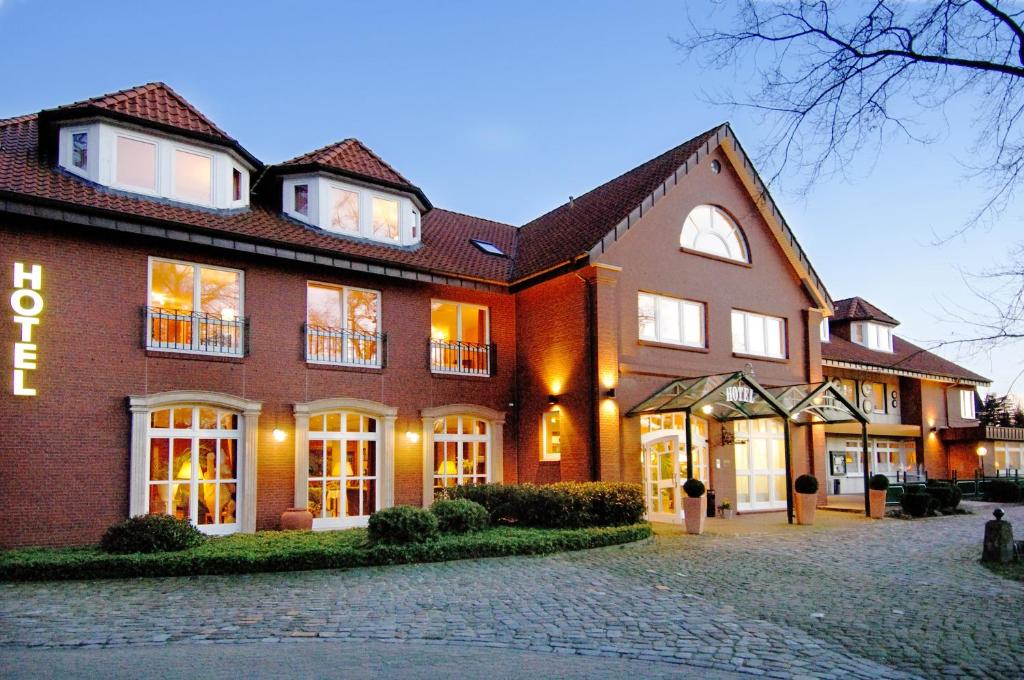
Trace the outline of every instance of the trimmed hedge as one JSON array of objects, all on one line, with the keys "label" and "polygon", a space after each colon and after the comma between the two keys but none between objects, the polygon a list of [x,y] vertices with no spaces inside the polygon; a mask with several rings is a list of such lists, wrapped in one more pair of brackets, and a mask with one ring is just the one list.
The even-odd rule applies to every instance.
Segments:
[{"label": "trimmed hedge", "polygon": [[797,493],[808,494],[816,494],[819,488],[819,483],[816,477],[808,474],[804,474],[797,477],[794,483],[794,488]]},{"label": "trimmed hedge", "polygon": [[536,555],[621,544],[649,538],[652,533],[649,523],[628,526],[554,530],[501,527],[463,535],[445,535],[429,542],[403,545],[371,544],[364,529],[327,532],[289,531],[263,532],[210,539],[200,546],[186,551],[143,554],[114,555],[96,548],[17,549],[0,552],[0,581],[30,581],[161,576],[184,576],[331,569],[517,555]]},{"label": "trimmed hedge", "polygon": [[400,544],[419,543],[432,539],[437,535],[439,526],[437,517],[428,510],[411,506],[396,506],[375,512],[370,515],[368,522],[368,538],[372,544]]},{"label": "trimmed hedge", "polygon": [[870,477],[868,484],[870,490],[885,491],[890,487],[890,479],[885,474],[875,474]]},{"label": "trimmed hedge", "polygon": [[553,528],[576,528],[602,526],[618,526],[636,524],[642,520],[645,510],[644,498],[639,485],[603,482],[565,482],[549,485],[525,484],[502,484],[498,483],[449,487],[444,490],[442,497],[452,499],[466,499],[481,504],[489,513],[492,524]]},{"label": "trimmed hedge", "polygon": [[954,512],[959,505],[962,498],[962,493],[958,487],[943,483],[929,483],[925,490],[936,502],[936,508],[941,512]]},{"label": "trimmed hedge", "polygon": [[990,501],[1003,503],[1014,502],[1020,502],[1024,493],[1020,485],[1015,481],[1001,479],[991,480],[985,493]]},{"label": "trimmed hedge", "polygon": [[204,542],[205,536],[187,520],[181,520],[169,515],[139,515],[127,519],[110,527],[101,538],[100,547],[107,552],[120,554],[137,553],[148,553],[183,550],[196,547]]},{"label": "trimmed hedge", "polygon": [[923,487],[917,488],[911,487],[900,499],[900,504],[903,510],[908,514],[917,518],[924,517],[934,510],[937,504],[933,496],[928,493],[923,491]]},{"label": "trimmed hedge", "polygon": [[454,533],[458,534],[482,530],[488,526],[490,518],[486,509],[478,503],[465,499],[438,499],[431,507],[430,512],[436,516],[439,530],[443,533]]}]

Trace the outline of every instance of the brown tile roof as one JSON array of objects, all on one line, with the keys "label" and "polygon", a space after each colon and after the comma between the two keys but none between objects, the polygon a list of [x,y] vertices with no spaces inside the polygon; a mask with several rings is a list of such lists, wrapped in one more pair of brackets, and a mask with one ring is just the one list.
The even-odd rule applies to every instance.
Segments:
[{"label": "brown tile roof", "polygon": [[38,116],[30,115],[0,121],[0,195],[115,216],[134,218],[141,222],[178,225],[217,234],[373,262],[383,262],[418,270],[502,282],[508,279],[509,258],[485,255],[468,240],[474,238],[491,241],[507,252],[512,251],[517,229],[513,226],[438,209],[427,212],[422,221],[422,243],[415,247],[399,247],[335,236],[284,217],[275,209],[255,203],[248,211],[219,211],[199,209],[163,200],[155,200],[104,188],[62,171],[40,156]]},{"label": "brown tile roof", "polygon": [[297,165],[319,165],[327,168],[340,170],[396,184],[412,185],[408,180],[361,142],[353,138],[349,138],[301,155],[279,164],[275,167],[285,167]]},{"label": "brown tile roof", "polygon": [[640,205],[642,201],[673,174],[720,126],[709,130],[572,200],[523,226],[515,256],[513,280],[536,273],[587,252],[621,221]]},{"label": "brown tile roof", "polygon": [[874,320],[893,325],[899,325],[898,321],[859,296],[834,301],[834,312],[833,321],[839,322],[861,320]]},{"label": "brown tile roof", "polygon": [[989,379],[964,368],[935,354],[921,348],[897,336],[893,336],[894,353],[872,350],[832,334],[828,343],[821,343],[822,359],[918,373],[979,382],[990,383]]}]

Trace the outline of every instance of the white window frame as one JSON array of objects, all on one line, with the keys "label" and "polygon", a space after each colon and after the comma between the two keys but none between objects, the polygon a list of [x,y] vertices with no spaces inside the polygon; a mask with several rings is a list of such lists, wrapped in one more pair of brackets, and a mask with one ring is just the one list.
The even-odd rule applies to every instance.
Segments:
[{"label": "white window frame", "polygon": [[819,338],[822,343],[827,343],[830,339],[830,324],[829,317],[822,317],[819,328]]},{"label": "white window frame", "polygon": [[[562,412],[560,408],[554,408],[556,409],[544,411],[541,415],[541,430],[540,453],[540,461],[553,462],[561,460],[561,450],[564,443],[564,420],[562,416]],[[550,431],[549,418],[553,415],[557,415],[559,427],[559,453],[552,453],[549,446]]]},{"label": "white window frame", "polygon": [[[731,333],[734,353],[746,356],[759,357],[774,359],[788,359],[788,320],[783,317],[779,317],[738,309],[731,309]],[[764,353],[759,353],[749,348],[750,328],[753,323],[761,324],[765,349]],[[779,342],[780,354],[769,353],[768,332],[768,322],[771,320],[779,322]],[[735,330],[737,314],[741,316],[743,320],[742,346],[738,348]]]},{"label": "white window frame", "polygon": [[382,339],[377,342],[375,359],[371,363],[363,362],[356,362],[334,361],[312,358],[309,352],[308,336],[306,340],[306,359],[308,363],[317,364],[366,367],[380,367],[382,363],[384,348],[383,344],[382,291],[373,289],[341,285],[309,279],[306,286],[306,323],[308,329],[310,322],[308,314],[309,310],[309,289],[311,285],[326,288],[331,288],[341,291],[341,314],[342,330],[351,330],[346,312],[349,292],[372,293],[376,295],[376,302],[375,309],[377,330],[376,334]]},{"label": "white window frame", "polygon": [[210,407],[239,413],[237,486],[236,491],[236,524],[232,530],[252,534],[256,528],[256,475],[259,437],[259,419],[262,403],[221,393],[183,390],[129,397],[129,409],[132,415],[130,461],[129,516],[143,515],[148,513],[149,490],[150,421],[152,412],[176,406]]},{"label": "white window frame", "polygon": [[[490,426],[487,420],[467,414],[452,415],[433,419],[433,439],[435,447],[435,457],[430,463],[434,485],[434,493],[436,494],[438,480],[454,480],[454,484],[450,485],[442,483],[439,487],[458,486],[472,483],[477,484],[490,482]],[[485,469],[482,475],[475,472],[467,474],[459,463],[467,457],[467,445],[485,443]],[[440,472],[434,467],[436,463],[436,448],[438,444],[456,444],[455,472],[450,474],[447,470]],[[448,418],[457,418],[457,433],[440,432],[436,431],[437,423],[441,423],[443,429]],[[482,434],[465,431],[467,423],[471,428],[474,422],[483,422],[486,431]]]},{"label": "white window frame", "polygon": [[993,444],[993,464],[996,470],[1001,474],[1005,473],[1010,474],[1024,472],[1024,442],[1014,441],[995,441]]},{"label": "white window frame", "polygon": [[[171,199],[199,206],[212,207],[215,203],[217,192],[217,160],[215,154],[190,147],[172,143],[169,154],[170,164]],[[210,161],[210,176],[208,200],[204,202],[181,196],[178,192],[177,181],[178,152],[206,158]],[[231,169],[238,169],[233,165]],[[231,203],[235,202],[231,196]]]},{"label": "white window frame", "polygon": [[434,423],[437,419],[452,416],[458,416],[482,420],[487,423],[488,437],[487,482],[503,482],[503,435],[505,420],[505,413],[482,405],[458,403],[421,410],[422,438],[423,495],[422,500],[423,507],[430,507],[433,503],[435,470],[433,466],[435,436]]},{"label": "white window frame", "polygon": [[[706,330],[706,307],[705,303],[642,291],[638,291],[637,299],[638,319],[638,336],[640,340],[702,349],[707,347]],[[673,340],[661,337],[660,309],[662,301],[676,304],[679,322],[678,327],[679,340]],[[641,298],[650,298],[654,305],[654,337],[643,335],[639,315]],[[699,340],[695,343],[685,341],[687,328],[685,310],[688,308],[696,308],[699,313]]]},{"label": "white window frame", "polygon": [[[404,232],[402,202],[399,197],[372,191],[367,191],[368,196],[369,212],[366,222],[367,232],[363,235],[373,240],[384,243],[400,244],[403,240],[403,236]],[[375,234],[373,224],[374,217],[373,212],[374,199],[396,204],[397,232],[397,237],[394,239],[379,237]],[[362,221],[362,212],[360,216]]]},{"label": "white window frame", "polygon": [[[163,179],[162,164],[161,160],[162,156],[159,142],[154,138],[125,131],[117,130],[114,135],[112,158],[113,158],[111,186],[117,189],[149,196],[160,196]],[[120,162],[118,147],[119,138],[123,138],[150,145],[154,147],[154,187],[152,188],[122,183],[118,179],[118,170]]]},{"label": "white window frame", "polygon": [[[456,337],[448,339],[445,343],[461,343],[465,342],[462,338],[462,307],[468,307],[486,310],[485,317],[486,321],[485,326],[484,341],[480,346],[485,347],[487,359],[491,362],[490,333],[491,308],[487,305],[449,300],[432,298],[430,302],[431,306],[431,324],[432,325],[433,304],[451,304],[456,306]],[[475,370],[465,371],[457,368],[451,369],[435,364],[432,351],[430,355],[430,370],[434,373],[453,375],[468,375],[489,376],[490,370],[485,374]],[[443,342],[434,339],[431,333],[429,337],[430,342]]]},{"label": "white window frame", "polygon": [[[244,270],[160,257],[149,256],[147,266],[147,282],[145,307],[147,311],[146,338],[147,350],[180,353],[239,357],[245,354],[245,316],[244,311],[245,289],[245,274]],[[217,352],[193,349],[199,345],[200,322],[192,322],[192,336],[190,346],[151,347],[153,315],[151,309],[153,262],[159,262],[192,267],[194,271],[193,278],[193,313],[203,313],[201,309],[201,268],[237,273],[239,278],[239,300],[236,318],[241,324],[239,331],[242,335],[238,342],[237,352]]]},{"label": "white window frame", "polygon": [[851,340],[855,343],[872,350],[893,353],[893,329],[889,326],[871,322],[864,321],[852,323]]},{"label": "white window frame", "polygon": [[977,420],[976,407],[976,394],[974,390],[959,389],[960,413],[961,418],[967,420]]},{"label": "white window frame", "polygon": [[[684,219],[679,238],[680,248],[687,252],[695,253],[730,262],[749,264],[750,260],[749,246],[739,225],[728,212],[719,206],[712,204],[701,204],[694,207]],[[696,221],[693,222],[697,230],[693,245],[687,245],[684,239],[688,225],[694,213],[703,209],[708,209],[711,213],[713,223],[718,216],[730,227],[739,247],[741,257],[733,257],[729,255],[723,255],[696,247],[696,241],[703,232],[696,225]],[[726,251],[729,251],[729,246],[723,241]],[[721,239],[716,232],[711,234],[715,237]]]}]

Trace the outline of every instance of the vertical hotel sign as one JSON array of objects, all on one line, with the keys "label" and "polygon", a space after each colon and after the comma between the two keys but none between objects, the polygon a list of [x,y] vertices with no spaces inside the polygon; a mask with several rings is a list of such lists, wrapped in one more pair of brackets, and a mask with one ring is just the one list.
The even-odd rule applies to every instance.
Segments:
[{"label": "vertical hotel sign", "polygon": [[10,297],[10,304],[14,314],[13,319],[15,325],[19,327],[18,339],[13,345],[13,371],[12,384],[14,396],[36,396],[37,390],[31,384],[30,375],[37,367],[37,346],[35,339],[44,305],[44,301],[41,293],[42,283],[42,265],[35,264],[28,266],[20,262],[14,262],[13,283],[14,290]]}]

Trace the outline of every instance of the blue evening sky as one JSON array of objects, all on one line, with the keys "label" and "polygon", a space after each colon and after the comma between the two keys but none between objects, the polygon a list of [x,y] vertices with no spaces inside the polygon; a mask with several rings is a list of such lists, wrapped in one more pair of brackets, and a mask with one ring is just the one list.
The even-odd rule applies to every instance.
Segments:
[{"label": "blue evening sky", "polygon": [[[724,120],[730,120],[744,146],[754,154],[761,142],[759,122],[751,113],[706,104],[700,93],[731,85],[756,85],[747,74],[708,71],[684,59],[668,39],[688,32],[687,2],[607,2],[274,2],[46,2],[39,0],[0,0],[0,117],[22,114],[154,80],[166,81],[265,162],[276,162],[348,136],[358,137],[426,191],[435,205],[519,225]],[[955,231],[981,202],[985,188],[964,178],[973,135],[962,130],[971,121],[954,110],[940,143],[925,147],[897,140],[851,167],[848,177],[827,179],[802,196],[793,180],[772,191],[834,298],[861,295],[903,322],[897,333],[922,344],[973,332],[950,318],[980,308],[960,274],[998,266],[1011,244],[1024,238],[1024,208],[1019,201],[997,223],[935,247],[935,235]],[[1019,347],[969,355],[951,348],[939,352],[995,380],[994,390],[1024,392],[1022,351]],[[706,14],[700,3],[690,2],[691,13]]]}]

